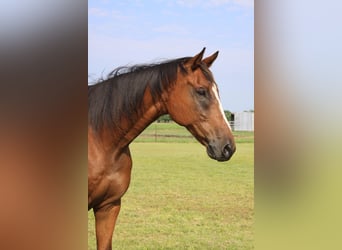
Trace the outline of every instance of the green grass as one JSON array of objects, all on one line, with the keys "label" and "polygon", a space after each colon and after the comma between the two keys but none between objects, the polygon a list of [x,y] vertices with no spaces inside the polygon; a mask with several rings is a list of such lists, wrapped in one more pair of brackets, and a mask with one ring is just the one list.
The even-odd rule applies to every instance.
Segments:
[{"label": "green grass", "polygon": [[[245,141],[237,143],[237,152],[230,161],[222,163],[209,159],[205,152],[205,148],[198,143],[182,143],[178,142],[168,143],[134,142],[131,147],[133,162],[133,168],[131,184],[129,189],[122,200],[122,206],[113,239],[113,249],[253,249],[254,199],[253,195],[254,185],[253,179],[254,171],[254,144]],[[94,217],[91,210],[88,214],[88,249],[96,249],[96,242],[94,230]]]}]

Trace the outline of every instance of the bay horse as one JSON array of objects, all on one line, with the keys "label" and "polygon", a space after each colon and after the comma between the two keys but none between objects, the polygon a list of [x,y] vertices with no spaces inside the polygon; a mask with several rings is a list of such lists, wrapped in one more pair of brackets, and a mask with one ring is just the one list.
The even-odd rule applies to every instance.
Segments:
[{"label": "bay horse", "polygon": [[145,128],[163,114],[169,114],[174,121],[180,125],[185,126],[198,141],[205,146],[209,157],[218,161],[226,161],[230,159],[236,150],[234,138],[229,124],[222,109],[219,97],[219,92],[212,73],[209,68],[218,56],[218,51],[203,60],[204,48],[200,53],[192,57],[185,57],[154,64],[118,68],[111,73],[108,78],[92,86],[88,86],[88,210],[93,209],[95,215],[97,250],[107,250],[112,249],[112,236],[121,205],[121,199],[129,187],[132,163],[129,145]]}]

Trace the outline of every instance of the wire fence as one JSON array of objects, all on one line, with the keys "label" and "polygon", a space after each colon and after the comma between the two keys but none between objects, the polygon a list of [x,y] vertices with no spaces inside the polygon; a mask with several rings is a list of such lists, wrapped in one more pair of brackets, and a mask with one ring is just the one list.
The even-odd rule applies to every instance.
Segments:
[{"label": "wire fence", "polygon": [[[196,140],[190,133],[187,129],[173,122],[164,123],[158,122],[153,123],[141,133],[135,141],[138,142],[183,142],[185,143],[196,142]],[[254,131],[232,131],[235,138],[236,142],[254,142]]]}]

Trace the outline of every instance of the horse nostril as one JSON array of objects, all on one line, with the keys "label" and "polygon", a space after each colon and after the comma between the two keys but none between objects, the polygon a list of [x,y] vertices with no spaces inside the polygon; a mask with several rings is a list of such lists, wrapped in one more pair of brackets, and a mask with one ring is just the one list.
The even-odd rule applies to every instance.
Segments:
[{"label": "horse nostril", "polygon": [[224,157],[229,159],[234,153],[235,151],[235,147],[233,147],[229,144],[226,144],[224,147],[222,152]]},{"label": "horse nostril", "polygon": [[232,151],[230,145],[231,144],[228,144],[224,146],[223,151],[224,152],[222,152],[225,158],[227,158],[231,155]]}]

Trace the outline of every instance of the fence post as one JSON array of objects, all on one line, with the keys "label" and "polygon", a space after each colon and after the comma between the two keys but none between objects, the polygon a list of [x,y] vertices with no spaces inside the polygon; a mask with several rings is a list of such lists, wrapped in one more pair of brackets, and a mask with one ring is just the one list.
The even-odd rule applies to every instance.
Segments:
[{"label": "fence post", "polygon": [[154,136],[155,142],[157,142],[157,122],[154,122],[154,133],[155,131]]}]

